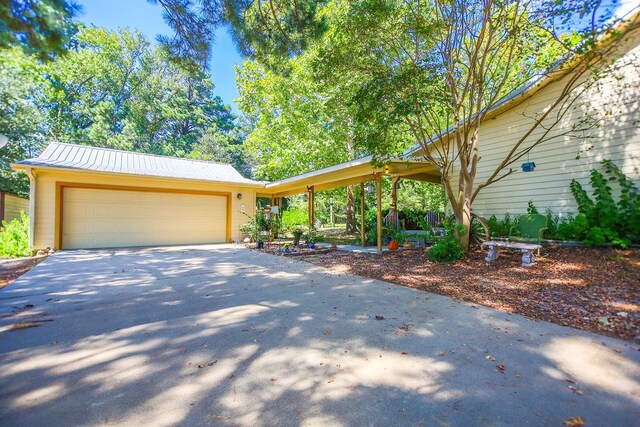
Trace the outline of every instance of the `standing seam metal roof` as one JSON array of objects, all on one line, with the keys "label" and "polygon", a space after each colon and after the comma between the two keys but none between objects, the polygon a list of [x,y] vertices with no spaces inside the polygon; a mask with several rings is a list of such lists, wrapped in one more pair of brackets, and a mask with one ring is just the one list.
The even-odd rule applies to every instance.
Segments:
[{"label": "standing seam metal roof", "polygon": [[144,154],[104,148],[52,142],[46,148],[38,157],[21,161],[15,164],[25,165],[62,168],[158,177],[200,180],[260,186],[265,184],[245,178],[232,166],[228,164]]}]

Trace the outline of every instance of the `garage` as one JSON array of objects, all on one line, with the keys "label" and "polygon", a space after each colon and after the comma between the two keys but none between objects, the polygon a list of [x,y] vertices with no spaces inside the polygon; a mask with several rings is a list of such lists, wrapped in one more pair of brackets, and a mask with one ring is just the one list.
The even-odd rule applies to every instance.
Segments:
[{"label": "garage", "polygon": [[257,192],[264,190],[265,183],[245,178],[231,164],[192,159],[163,156],[89,146],[52,142],[37,157],[12,164],[12,169],[25,171],[30,180],[30,197],[34,206],[30,216],[30,246],[35,249],[67,250],[223,243],[243,240],[243,228],[255,215]]},{"label": "garage", "polygon": [[219,243],[227,241],[227,197],[218,195],[179,193],[174,192],[113,190],[109,189],[62,187],[62,249],[99,248],[168,245],[203,243]]}]

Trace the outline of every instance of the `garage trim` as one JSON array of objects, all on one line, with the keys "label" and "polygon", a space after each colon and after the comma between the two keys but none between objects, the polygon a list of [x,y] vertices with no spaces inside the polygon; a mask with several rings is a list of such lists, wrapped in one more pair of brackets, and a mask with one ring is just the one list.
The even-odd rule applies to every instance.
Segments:
[{"label": "garage trim", "polygon": [[218,196],[226,197],[226,241],[231,242],[231,220],[232,192],[226,192],[180,189],[149,187],[127,186],[84,183],[72,182],[63,182],[57,181],[56,185],[55,202],[56,206],[55,213],[54,242],[55,250],[60,250],[62,245],[63,225],[63,209],[64,199],[63,194],[65,188],[98,189],[107,190],[160,193],[201,195]]}]

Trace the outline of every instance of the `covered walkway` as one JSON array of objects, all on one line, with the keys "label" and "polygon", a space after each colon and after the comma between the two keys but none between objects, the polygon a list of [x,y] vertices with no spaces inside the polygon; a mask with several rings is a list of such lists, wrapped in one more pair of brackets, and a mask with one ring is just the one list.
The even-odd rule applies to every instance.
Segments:
[{"label": "covered walkway", "polygon": [[396,158],[387,160],[384,164],[374,165],[372,155],[357,159],[274,182],[266,184],[264,191],[256,194],[260,197],[272,198],[272,205],[282,206],[282,197],[306,193],[307,197],[309,217],[309,229],[313,230],[315,221],[315,203],[314,198],[315,192],[352,185],[360,184],[360,227],[362,246],[366,246],[365,227],[365,191],[375,192],[376,196],[377,220],[377,252],[382,253],[382,189],[381,182],[384,175],[392,178],[392,196],[391,212],[397,219],[397,190],[399,179],[406,179],[437,183],[441,182],[440,172],[433,166],[418,158],[404,159]]}]

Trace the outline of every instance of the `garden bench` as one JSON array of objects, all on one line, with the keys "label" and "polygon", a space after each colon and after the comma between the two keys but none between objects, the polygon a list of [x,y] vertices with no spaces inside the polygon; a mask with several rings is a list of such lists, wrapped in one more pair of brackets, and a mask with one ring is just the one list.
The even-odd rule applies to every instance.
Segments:
[{"label": "garden bench", "polygon": [[533,251],[538,250],[543,246],[537,244],[533,244],[517,242],[490,241],[486,241],[481,244],[489,247],[488,257],[484,260],[488,262],[493,261],[499,257],[499,252],[498,248],[508,248],[521,250],[523,254],[522,257],[522,267],[532,267],[535,263],[535,259]]}]

